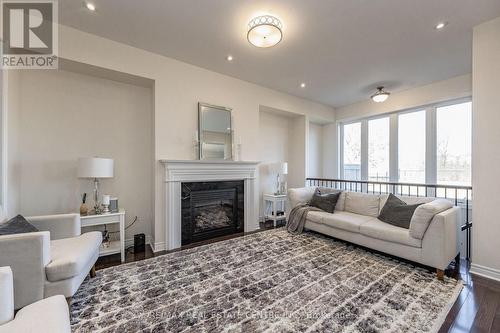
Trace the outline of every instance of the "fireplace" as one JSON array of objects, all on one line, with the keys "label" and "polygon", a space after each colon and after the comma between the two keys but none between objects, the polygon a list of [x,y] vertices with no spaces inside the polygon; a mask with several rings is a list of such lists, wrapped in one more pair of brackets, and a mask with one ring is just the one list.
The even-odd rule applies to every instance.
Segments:
[{"label": "fireplace", "polygon": [[[182,241],[183,208],[186,204],[187,197],[193,191],[215,190],[215,187],[204,188],[194,184],[213,184],[217,182],[219,186],[226,183],[236,182],[240,184],[232,187],[237,189],[239,231],[250,232],[259,229],[258,206],[256,191],[257,187],[257,179],[256,175],[259,162],[251,161],[229,161],[193,160],[189,161],[183,160],[160,160],[164,167],[164,194],[165,204],[164,211],[156,215],[160,223],[163,215],[163,226],[155,227],[154,251],[171,250],[181,247]],[[222,187],[221,189],[227,189],[227,187]],[[182,198],[186,198],[183,202]]]},{"label": "fireplace", "polygon": [[186,245],[191,243],[240,232],[244,231],[244,180],[238,181],[187,182],[182,182],[181,199],[181,214],[182,218],[181,229],[181,245]]}]

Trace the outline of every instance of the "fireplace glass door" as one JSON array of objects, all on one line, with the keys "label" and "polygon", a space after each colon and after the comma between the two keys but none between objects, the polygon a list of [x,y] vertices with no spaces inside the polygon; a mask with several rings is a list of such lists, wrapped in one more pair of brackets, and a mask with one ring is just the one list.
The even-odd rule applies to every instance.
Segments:
[{"label": "fireplace glass door", "polygon": [[243,231],[243,181],[228,181],[222,182],[183,183],[182,202],[182,245]]},{"label": "fireplace glass door", "polygon": [[194,220],[194,233],[204,232],[215,229],[232,227],[235,213],[234,210],[235,209],[234,200],[236,192],[233,188],[229,190],[206,191],[192,193],[192,217]]}]

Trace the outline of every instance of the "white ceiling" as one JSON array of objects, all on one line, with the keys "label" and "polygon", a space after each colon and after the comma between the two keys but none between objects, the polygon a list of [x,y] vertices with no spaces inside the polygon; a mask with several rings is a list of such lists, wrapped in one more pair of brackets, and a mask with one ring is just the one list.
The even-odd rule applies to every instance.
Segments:
[{"label": "white ceiling", "polygon": [[[441,80],[471,72],[472,27],[500,15],[500,0],[278,0],[94,0],[97,10],[94,14],[84,8],[82,0],[59,1],[61,23],[78,29],[238,78],[336,107],[367,99],[379,83],[393,92]],[[252,17],[263,13],[275,15],[282,20],[284,37],[281,43],[271,49],[258,49],[246,41],[246,25]],[[441,31],[436,31],[433,26],[440,21],[448,21],[449,25]],[[228,54],[235,56],[232,62],[225,61]],[[308,86],[303,89],[298,86],[304,81]]]}]

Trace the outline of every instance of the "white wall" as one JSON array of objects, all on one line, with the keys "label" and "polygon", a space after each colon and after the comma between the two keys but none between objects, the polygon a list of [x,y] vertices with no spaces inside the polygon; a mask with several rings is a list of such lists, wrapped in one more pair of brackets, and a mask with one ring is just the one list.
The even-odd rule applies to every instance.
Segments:
[{"label": "white wall", "polygon": [[115,162],[115,178],[101,180],[101,194],[107,193],[118,197],[120,206],[127,210],[127,223],[131,222],[134,216],[138,216],[138,221],[126,233],[126,238],[132,238],[134,234],[142,232],[151,236],[151,223],[153,216],[150,204],[152,200],[151,166],[153,162],[153,146],[150,134],[152,127],[151,89],[61,70],[41,70],[36,71],[19,71],[19,85],[22,89],[20,103],[10,114],[12,121],[17,120],[17,124],[11,124],[11,145],[18,148],[11,151],[13,164],[11,171],[20,184],[9,188],[20,190],[11,193],[11,197],[17,204],[16,210],[11,209],[10,214],[20,213],[26,216],[57,213],[78,212],[81,194],[87,191],[89,208],[93,205],[92,195],[93,181],[77,179],[76,169],[78,158],[96,156],[113,158]]},{"label": "white wall", "polygon": [[388,100],[383,103],[376,103],[370,100],[367,95],[367,100],[339,108],[335,110],[337,121],[343,121],[360,118],[378,115],[391,112],[405,110],[427,105],[460,98],[469,97],[472,95],[472,78],[471,73],[446,80],[437,82],[422,86],[391,94]]},{"label": "white wall", "polygon": [[500,17],[494,20],[480,25],[474,28],[473,43],[473,158],[472,182],[474,194],[472,223],[473,242],[471,272],[500,280],[500,254],[499,250],[500,238],[500,224],[498,220],[498,209],[500,202],[498,191],[500,187],[500,179],[498,175],[500,163],[500,104],[499,100],[500,74]]},{"label": "white wall", "polygon": [[289,188],[303,187],[305,184],[305,179],[308,172],[308,166],[309,154],[308,150],[309,142],[309,122],[307,116],[301,116],[290,119],[289,134],[290,139],[289,146],[289,167],[287,179]]},{"label": "white wall", "polygon": [[262,193],[274,193],[276,189],[276,174],[269,169],[274,163],[283,162],[288,162],[290,137],[289,136],[290,117],[267,112],[260,112],[259,125],[259,142],[260,150],[259,161],[261,162],[259,166],[260,201],[260,207],[259,216],[263,216]]},{"label": "white wall", "polygon": [[308,172],[307,177],[314,178],[323,178],[323,125],[309,122],[309,132],[308,155]]},{"label": "white wall", "polygon": [[[259,160],[260,154],[259,135],[259,106],[264,105],[300,115],[309,115],[316,119],[328,122],[334,121],[334,112],[333,108],[243,81],[194,66],[172,59],[79,31],[69,27],[59,26],[59,56],[64,59],[121,72],[154,80],[154,119],[153,119],[155,175],[154,215],[153,236],[156,250],[164,250],[165,244],[163,171],[158,159],[194,159],[193,135],[197,127],[197,105],[200,101],[232,108],[233,112],[235,135],[242,138],[242,158],[246,160]],[[305,123],[303,129],[298,127],[298,135],[307,135]],[[305,176],[305,165],[299,168],[297,176]],[[299,151],[306,151],[305,147],[299,147]]]},{"label": "white wall", "polygon": [[337,154],[338,150],[337,139],[337,123],[331,123],[323,125],[323,137],[322,141],[323,145],[323,166],[322,168],[323,178],[338,178],[338,158]]},{"label": "white wall", "polygon": [[7,76],[7,80],[8,84],[6,88],[6,93],[4,96],[4,101],[6,106],[7,130],[6,136],[7,142],[7,158],[8,160],[6,164],[7,168],[7,188],[8,194],[6,208],[7,217],[12,217],[16,215],[19,210],[20,203],[21,171],[18,154],[19,148],[19,141],[17,132],[20,127],[19,120],[19,114],[17,111],[20,107],[21,99],[21,95],[20,79],[21,71],[3,71]]}]

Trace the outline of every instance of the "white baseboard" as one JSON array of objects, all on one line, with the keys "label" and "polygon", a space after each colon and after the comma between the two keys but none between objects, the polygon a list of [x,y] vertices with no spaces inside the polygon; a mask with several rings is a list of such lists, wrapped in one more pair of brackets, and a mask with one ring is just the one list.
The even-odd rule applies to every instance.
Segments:
[{"label": "white baseboard", "polygon": [[473,274],[487,278],[498,281],[500,281],[500,270],[480,265],[472,263],[471,262],[470,273]]},{"label": "white baseboard", "polygon": [[152,237],[151,235],[149,245],[150,243],[151,248],[154,253],[166,250],[166,246],[165,242],[155,242],[153,235]]},{"label": "white baseboard", "polygon": [[165,242],[153,242],[150,244],[153,251],[154,252],[156,253],[157,252],[166,250],[166,246]]}]

